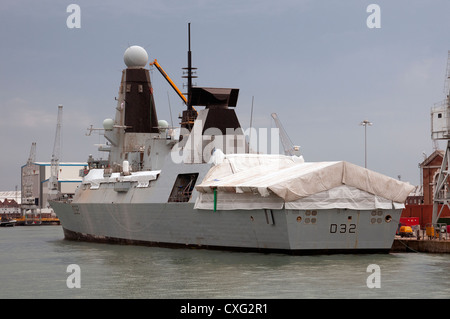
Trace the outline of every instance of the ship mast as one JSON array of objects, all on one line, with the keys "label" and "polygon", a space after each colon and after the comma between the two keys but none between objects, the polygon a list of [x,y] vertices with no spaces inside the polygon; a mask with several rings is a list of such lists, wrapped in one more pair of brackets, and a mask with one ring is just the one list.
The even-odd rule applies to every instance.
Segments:
[{"label": "ship mast", "polygon": [[190,23],[188,23],[188,66],[182,70],[184,70],[182,78],[187,78],[187,87],[188,91],[187,93],[188,99],[187,106],[187,110],[183,112],[181,124],[182,126],[188,128],[190,131],[197,116],[197,111],[193,108],[192,101],[192,79],[198,77],[194,75],[196,68],[192,67],[192,57],[191,46],[190,27]]},{"label": "ship mast", "polygon": [[188,23],[188,67],[183,69],[187,69],[187,76],[184,76],[184,78],[187,78],[188,98],[188,109],[190,112],[193,108],[192,107],[192,78],[196,78],[198,76],[193,76],[193,70],[195,70],[198,68],[193,68],[192,65],[192,57],[191,46],[190,27],[190,23]]}]

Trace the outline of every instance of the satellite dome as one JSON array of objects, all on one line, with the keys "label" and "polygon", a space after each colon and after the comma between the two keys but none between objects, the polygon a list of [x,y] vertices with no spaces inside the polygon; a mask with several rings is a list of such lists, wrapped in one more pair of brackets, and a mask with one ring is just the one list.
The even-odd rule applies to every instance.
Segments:
[{"label": "satellite dome", "polygon": [[114,125],[114,120],[112,119],[105,119],[103,122],[103,126],[105,130],[112,130]]},{"label": "satellite dome", "polygon": [[158,120],[158,125],[160,129],[167,129],[169,126],[168,122],[165,120]]},{"label": "satellite dome", "polygon": [[124,54],[124,61],[128,68],[141,68],[145,67],[148,61],[148,55],[145,49],[139,46],[132,46],[128,48],[127,49]]}]

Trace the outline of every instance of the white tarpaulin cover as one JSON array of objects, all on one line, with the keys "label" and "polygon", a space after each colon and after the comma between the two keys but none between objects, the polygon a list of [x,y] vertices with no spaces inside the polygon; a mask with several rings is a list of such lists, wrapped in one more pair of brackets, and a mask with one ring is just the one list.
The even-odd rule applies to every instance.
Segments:
[{"label": "white tarpaulin cover", "polygon": [[402,208],[407,196],[413,189],[412,185],[397,180],[344,161],[307,163],[295,156],[250,154],[234,154],[225,156],[221,162],[212,167],[200,185],[195,187],[200,193],[195,207],[201,209],[212,209],[214,200],[213,191],[217,191],[216,205],[218,209],[249,209],[283,207],[290,209],[318,209],[341,208],[359,209],[392,208]]}]

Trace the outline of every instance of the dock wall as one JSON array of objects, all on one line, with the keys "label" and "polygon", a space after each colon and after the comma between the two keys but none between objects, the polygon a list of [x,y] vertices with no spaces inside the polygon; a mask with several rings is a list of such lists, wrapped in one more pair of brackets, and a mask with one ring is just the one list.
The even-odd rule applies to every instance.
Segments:
[{"label": "dock wall", "polygon": [[428,240],[406,239],[395,239],[392,246],[391,251],[392,253],[401,252],[414,252],[435,253],[450,253],[450,240]]}]

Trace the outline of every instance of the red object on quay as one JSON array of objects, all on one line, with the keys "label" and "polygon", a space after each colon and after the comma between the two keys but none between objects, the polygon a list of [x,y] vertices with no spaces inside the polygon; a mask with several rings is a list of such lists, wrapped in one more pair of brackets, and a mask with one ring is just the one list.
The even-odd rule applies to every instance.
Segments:
[{"label": "red object on quay", "polygon": [[400,219],[400,223],[404,226],[415,226],[420,224],[419,219],[419,217],[401,217]]},{"label": "red object on quay", "polygon": [[[402,220],[408,220],[408,218],[417,218],[419,222],[415,225],[420,224],[421,229],[425,229],[426,225],[432,223],[433,204],[429,205],[406,205],[403,211],[400,219],[400,223],[402,223]],[[440,218],[450,218],[450,209],[446,206],[444,206]]]}]

